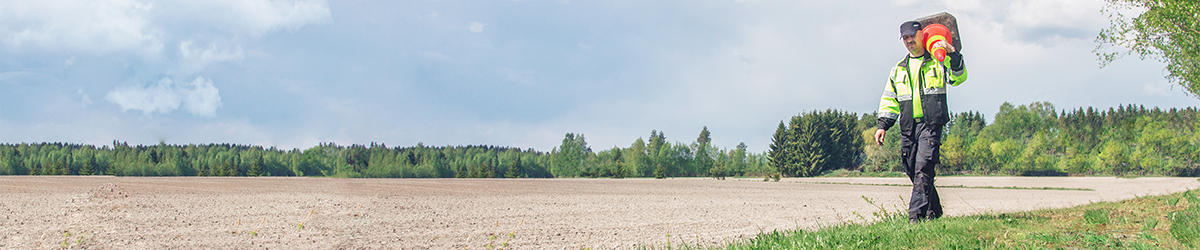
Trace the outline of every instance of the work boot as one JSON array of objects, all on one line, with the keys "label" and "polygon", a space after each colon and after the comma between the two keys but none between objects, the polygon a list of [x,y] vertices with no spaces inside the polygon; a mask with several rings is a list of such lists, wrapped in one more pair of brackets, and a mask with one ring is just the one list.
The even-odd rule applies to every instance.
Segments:
[{"label": "work boot", "polygon": [[928,220],[933,220],[938,219],[942,217],[942,215],[939,211],[938,213],[930,213],[927,217]]}]

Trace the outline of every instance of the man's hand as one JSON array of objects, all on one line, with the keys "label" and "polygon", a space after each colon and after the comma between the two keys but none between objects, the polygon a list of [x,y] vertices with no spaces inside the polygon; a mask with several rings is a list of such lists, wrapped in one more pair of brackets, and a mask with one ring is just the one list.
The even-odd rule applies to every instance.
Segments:
[{"label": "man's hand", "polygon": [[934,49],[940,47],[946,49],[947,52],[951,53],[956,52],[956,50],[952,45],[948,43],[944,40],[936,41],[933,45]]},{"label": "man's hand", "polygon": [[877,129],[877,130],[874,137],[877,144],[881,146],[883,143],[885,137],[886,131],[886,130],[881,129]]}]

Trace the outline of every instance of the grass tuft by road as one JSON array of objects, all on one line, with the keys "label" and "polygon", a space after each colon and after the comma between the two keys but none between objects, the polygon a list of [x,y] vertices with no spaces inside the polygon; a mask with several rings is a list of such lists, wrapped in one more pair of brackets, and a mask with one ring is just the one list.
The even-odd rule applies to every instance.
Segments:
[{"label": "grass tuft by road", "polygon": [[732,249],[833,249],[838,248],[861,249],[1073,249],[1186,249],[1200,247],[1200,190],[1167,195],[1142,197],[1123,201],[1094,203],[1077,207],[1002,214],[990,214],[944,218],[913,225],[909,223],[904,211],[889,211],[883,208],[875,214],[877,221],[870,224],[848,224],[811,231],[776,231],[763,233],[752,239],[719,248]]}]

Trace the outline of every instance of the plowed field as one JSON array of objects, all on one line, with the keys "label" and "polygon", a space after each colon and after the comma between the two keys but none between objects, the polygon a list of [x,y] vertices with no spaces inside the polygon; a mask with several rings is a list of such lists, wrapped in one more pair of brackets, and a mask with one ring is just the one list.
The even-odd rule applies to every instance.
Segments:
[{"label": "plowed field", "polygon": [[[890,210],[903,208],[911,188],[886,184],[908,184],[906,178],[809,178],[767,182],[759,180],[667,179],[403,179],[139,177],[11,176],[0,179],[0,249],[96,248],[139,249],[187,248],[198,249],[255,249],[410,248],[455,249],[512,248],[523,249],[632,248],[670,244],[709,245],[749,238],[764,231],[806,228],[861,221],[854,211],[867,216],[878,209],[862,199],[866,197]],[[1028,177],[940,177],[937,183],[940,192],[947,216],[1066,207],[1097,201],[1112,201],[1200,188],[1196,178]],[[1064,189],[1014,189],[970,188],[984,187],[1068,188]]]}]

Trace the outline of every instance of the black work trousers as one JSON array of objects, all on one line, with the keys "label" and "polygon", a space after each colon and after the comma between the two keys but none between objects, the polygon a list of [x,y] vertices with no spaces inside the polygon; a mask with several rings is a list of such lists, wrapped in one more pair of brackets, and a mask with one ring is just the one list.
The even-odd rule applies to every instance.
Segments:
[{"label": "black work trousers", "polygon": [[909,178],[913,185],[912,193],[908,211],[910,219],[933,219],[940,218],[943,213],[938,193],[934,186],[935,170],[940,164],[940,148],[943,125],[923,122],[914,122],[907,126],[901,126],[901,149],[902,163]]}]

